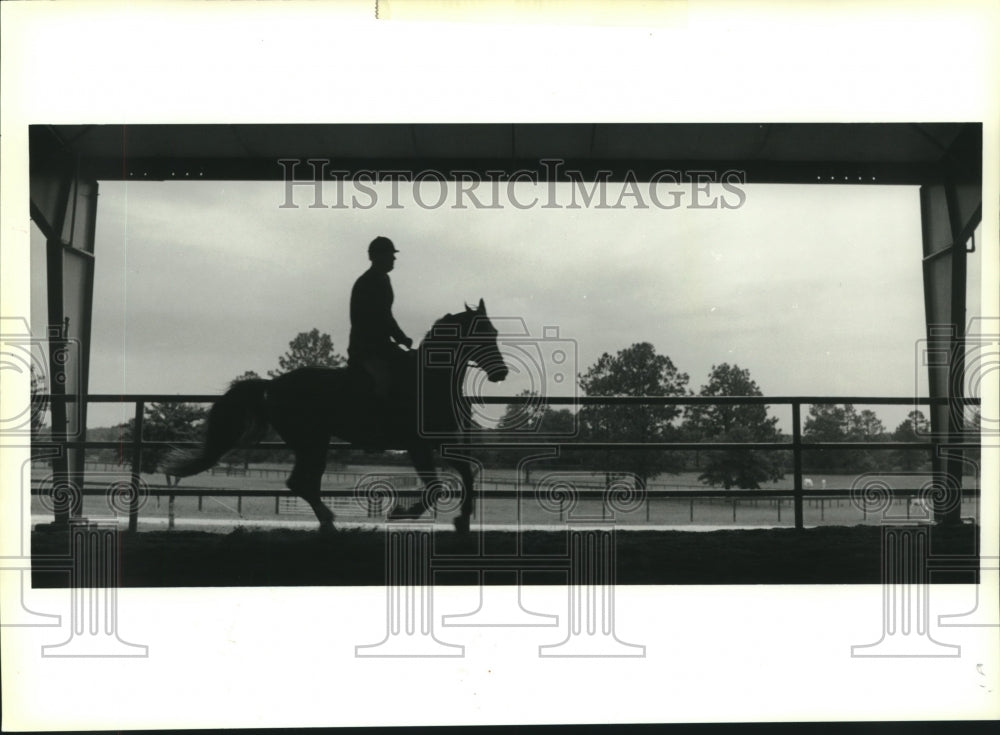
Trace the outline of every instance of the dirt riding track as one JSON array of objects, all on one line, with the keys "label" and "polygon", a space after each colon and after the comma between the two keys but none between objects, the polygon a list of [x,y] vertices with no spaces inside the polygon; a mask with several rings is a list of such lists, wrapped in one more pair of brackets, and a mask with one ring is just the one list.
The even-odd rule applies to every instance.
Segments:
[{"label": "dirt riding track", "polygon": [[[358,586],[386,584],[386,532],[382,530],[343,530],[327,536],[314,531],[238,529],[228,534],[193,531],[156,531],[121,535],[120,560],[121,585],[127,587]],[[615,534],[615,584],[881,584],[883,528],[861,525],[852,527],[823,527],[802,529],[726,530],[705,532],[624,530]],[[535,558],[522,564],[522,584],[566,584],[566,571],[546,570],[537,557],[566,557],[568,537],[565,532],[526,531],[521,534],[492,531],[464,536],[449,532],[434,533],[434,555],[504,554]],[[34,587],[63,587],[70,582],[66,571],[45,571],[48,561],[67,554],[70,540],[65,532],[33,532]],[[952,528],[930,527],[929,559],[961,557],[974,560],[977,550],[978,526],[965,525]],[[435,571],[434,584],[479,584],[475,571]],[[935,571],[931,564],[931,583],[975,583],[974,571]],[[495,579],[502,584],[513,584],[513,572]]]}]

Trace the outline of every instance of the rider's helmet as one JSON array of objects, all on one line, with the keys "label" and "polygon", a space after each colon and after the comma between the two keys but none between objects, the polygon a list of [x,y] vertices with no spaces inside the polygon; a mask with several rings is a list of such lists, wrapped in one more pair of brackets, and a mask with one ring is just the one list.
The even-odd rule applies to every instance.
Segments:
[{"label": "rider's helmet", "polygon": [[378,236],[369,244],[368,251],[369,256],[372,257],[388,253],[394,253],[398,252],[393,243],[389,238],[382,236]]}]

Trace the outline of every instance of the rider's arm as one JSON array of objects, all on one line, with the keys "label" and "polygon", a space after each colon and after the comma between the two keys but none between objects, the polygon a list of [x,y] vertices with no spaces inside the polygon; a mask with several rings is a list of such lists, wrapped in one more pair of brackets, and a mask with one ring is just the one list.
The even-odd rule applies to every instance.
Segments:
[{"label": "rider's arm", "polygon": [[412,341],[400,328],[394,318],[390,313],[388,317],[390,329],[390,333],[395,342],[399,344],[406,344],[408,346],[412,345]]},{"label": "rider's arm", "polygon": [[392,314],[391,305],[394,299],[390,280],[386,276],[385,283],[386,293],[384,294],[382,302],[384,305],[384,324],[389,336],[398,344],[402,344],[408,346],[412,346],[412,341],[401,329]]}]

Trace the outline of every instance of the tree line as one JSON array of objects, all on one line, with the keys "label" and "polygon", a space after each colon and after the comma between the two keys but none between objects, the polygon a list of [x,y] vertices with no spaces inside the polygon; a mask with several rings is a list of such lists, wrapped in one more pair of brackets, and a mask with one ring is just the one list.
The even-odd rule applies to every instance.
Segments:
[{"label": "tree line", "polygon": [[[778,429],[778,420],[764,403],[704,403],[682,405],[584,405],[575,416],[569,411],[536,406],[534,422],[542,432],[559,433],[559,428],[575,421],[578,442],[695,443],[716,444],[761,443],[791,443],[792,437]],[[792,451],[733,448],[715,449],[606,450],[566,452],[551,463],[605,472],[610,476],[627,472],[636,477],[639,486],[658,476],[696,471],[702,484],[729,489],[759,489],[761,484],[776,481],[792,471]],[[689,375],[679,371],[668,356],[657,354],[652,344],[643,341],[613,354],[605,353],[577,381],[587,396],[764,397],[748,370],[727,362],[712,366],[706,382],[695,392],[689,388]],[[872,410],[858,410],[851,404],[811,404],[802,426],[803,442],[896,441],[929,442],[929,422],[921,411],[915,409],[890,433]],[[802,455],[805,473],[856,474],[868,471],[918,471],[930,468],[930,452],[919,449],[893,450],[808,450]],[[499,425],[514,424],[519,407],[511,405]]]}]

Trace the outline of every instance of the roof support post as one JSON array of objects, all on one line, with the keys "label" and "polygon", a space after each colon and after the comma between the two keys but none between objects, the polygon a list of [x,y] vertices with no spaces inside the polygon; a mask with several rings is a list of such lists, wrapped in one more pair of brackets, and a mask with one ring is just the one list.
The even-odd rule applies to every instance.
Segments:
[{"label": "roof support post", "polygon": [[928,369],[929,395],[935,401],[930,405],[931,431],[934,446],[933,459],[935,520],[945,525],[961,523],[962,479],[965,463],[961,443],[966,439],[965,392],[967,242],[981,219],[981,128],[957,139],[947,157],[943,183],[925,185],[920,189],[925,307],[927,334],[926,348],[916,352]]},{"label": "roof support post", "polygon": [[[64,151],[61,141],[49,129],[33,125],[30,135],[30,216],[46,237],[47,270],[49,390],[51,394],[52,442],[84,441],[86,432],[87,394],[94,280],[96,217],[98,189],[97,181],[80,176],[74,158]],[[54,484],[67,488],[65,502],[55,502],[55,525],[63,526],[82,515],[85,454],[83,448],[69,448],[53,461]]]}]

